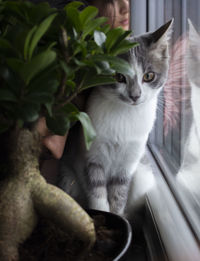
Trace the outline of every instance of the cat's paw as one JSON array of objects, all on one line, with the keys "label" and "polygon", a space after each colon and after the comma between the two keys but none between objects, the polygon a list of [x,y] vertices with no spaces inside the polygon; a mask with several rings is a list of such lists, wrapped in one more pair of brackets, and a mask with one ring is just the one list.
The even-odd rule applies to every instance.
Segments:
[{"label": "cat's paw", "polygon": [[107,199],[105,198],[93,198],[89,200],[89,208],[99,210],[110,212],[110,207]]}]

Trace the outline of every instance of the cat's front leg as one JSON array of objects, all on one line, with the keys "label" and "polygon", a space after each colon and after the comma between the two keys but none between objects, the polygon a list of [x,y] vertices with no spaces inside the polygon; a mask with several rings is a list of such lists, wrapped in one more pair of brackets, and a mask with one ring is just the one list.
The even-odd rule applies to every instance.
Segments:
[{"label": "cat's front leg", "polygon": [[111,178],[108,183],[108,199],[110,206],[110,210],[111,212],[117,214],[122,215],[124,214],[124,210],[127,202],[128,194],[130,183],[130,178],[123,174],[125,173],[120,173],[118,176],[114,177]]},{"label": "cat's front leg", "polygon": [[96,163],[90,163],[92,162],[88,163],[85,169],[85,181],[86,186],[85,186],[88,202],[88,207],[92,209],[96,209],[110,212],[109,204],[107,198],[107,193],[106,180],[105,171],[103,167],[100,164]]}]

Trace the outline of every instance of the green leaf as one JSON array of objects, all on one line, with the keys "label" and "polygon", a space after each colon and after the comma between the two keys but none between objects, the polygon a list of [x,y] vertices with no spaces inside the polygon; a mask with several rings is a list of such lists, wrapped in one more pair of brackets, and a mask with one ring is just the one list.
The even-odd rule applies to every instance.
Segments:
[{"label": "green leaf", "polygon": [[56,57],[56,53],[54,51],[50,50],[47,50],[43,52],[34,57],[29,63],[25,64],[22,72],[23,78],[24,79],[26,84],[29,84],[30,80],[34,77],[40,72],[42,71],[55,61]]},{"label": "green leaf", "polygon": [[28,13],[29,19],[33,25],[40,23],[40,22],[50,14],[51,14],[57,10],[51,7],[50,6],[48,2],[40,2],[42,3],[32,4],[33,5],[29,8]]},{"label": "green leaf", "polygon": [[25,83],[28,84],[32,78],[47,67],[54,62],[56,58],[56,54],[54,51],[50,50],[47,50],[43,52],[34,57],[31,61],[24,66],[22,74],[23,74],[23,78],[25,79]]},{"label": "green leaf", "polygon": [[37,93],[43,92],[51,94],[54,94],[57,90],[60,83],[57,78],[57,72],[58,66],[56,65],[50,65],[50,66],[46,68],[47,69],[41,71],[41,73],[37,74],[38,75],[34,78],[33,78],[28,87],[29,92],[39,92]]},{"label": "green leaf", "polygon": [[105,45],[106,49],[108,53],[112,50],[110,49],[117,47],[120,42],[128,36],[131,32],[132,31],[125,31],[121,28],[120,27],[112,29],[107,33],[107,37]]},{"label": "green leaf", "polygon": [[85,25],[96,17],[98,13],[98,9],[96,7],[92,6],[90,6],[86,7],[82,12],[81,10],[80,17],[80,21],[83,26],[83,29]]},{"label": "green leaf", "polygon": [[55,40],[54,42],[50,43],[48,47],[48,49],[51,49],[57,45],[57,42]]},{"label": "green leaf", "polygon": [[1,87],[0,92],[0,101],[6,101],[17,102],[17,98],[14,94],[13,92],[12,92],[8,89],[2,89]]},{"label": "green leaf", "polygon": [[[111,51],[114,49],[119,48],[117,47],[121,44],[123,44],[123,41],[123,40],[127,38],[131,33],[131,31],[120,31],[119,29],[119,32],[118,37],[116,34],[116,40],[114,44],[112,46]],[[129,43],[131,42],[127,41],[126,42],[129,42]],[[126,41],[124,41],[124,44],[125,42]]]},{"label": "green leaf", "polygon": [[52,118],[48,117],[47,120],[47,125],[50,130],[53,130],[55,134],[61,135],[65,135],[66,132],[70,127],[71,122],[74,122],[78,120],[81,122],[83,129],[84,137],[87,150],[88,149],[89,149],[92,143],[92,142],[96,136],[96,133],[92,125],[91,121],[89,117],[86,113],[82,112],[79,112],[78,110],[73,104],[69,103],[62,107],[57,113],[62,113],[62,115],[55,116]]},{"label": "green leaf", "polygon": [[9,56],[16,56],[17,54],[17,52],[16,51],[8,40],[2,37],[0,37],[0,55],[8,57]]},{"label": "green leaf", "polygon": [[23,9],[19,7],[21,7],[23,6],[19,4],[21,3],[14,1],[5,1],[3,4],[6,12],[9,14],[11,14],[11,13],[16,16],[18,16],[22,18],[23,18]]},{"label": "green leaf", "polygon": [[110,66],[110,64],[106,61],[99,61],[95,63],[95,67],[97,71],[97,74],[109,75],[113,75],[115,73],[115,69],[114,71]]},{"label": "green leaf", "polygon": [[54,100],[54,98],[51,94],[44,92],[46,93],[38,92],[32,92],[28,94],[25,97],[26,101],[29,101],[33,103],[43,104],[48,103],[48,104],[50,103],[52,104]]},{"label": "green leaf", "polygon": [[25,101],[20,104],[22,105],[17,107],[17,111],[18,119],[22,119],[25,122],[31,122],[36,121],[39,117],[40,105],[35,103],[32,103]]},{"label": "green leaf", "polygon": [[65,62],[61,61],[60,62],[61,68],[63,69],[67,76],[67,79],[69,79],[73,80],[74,78],[75,72],[75,68],[66,64]]},{"label": "green leaf", "polygon": [[78,1],[74,1],[68,4],[64,7],[65,11],[67,11],[67,9],[72,8],[73,8],[77,9],[83,5],[84,4]]},{"label": "green leaf", "polygon": [[24,67],[24,62],[22,60],[15,58],[7,58],[6,61],[9,68],[20,75],[20,76],[23,80],[22,73],[22,72],[25,66]]},{"label": "green leaf", "polygon": [[104,44],[106,40],[106,35],[102,32],[95,30],[94,33],[94,40],[98,46],[102,47],[103,43]]},{"label": "green leaf", "polygon": [[41,23],[37,28],[38,29],[34,30],[32,38],[30,42],[30,44],[28,52],[28,58],[31,59],[33,53],[38,43],[41,38],[46,32],[53,21],[57,15],[57,13],[54,13],[49,16],[43,21]]},{"label": "green leaf", "polygon": [[18,59],[13,58],[9,58],[6,60],[8,65],[10,68],[18,73],[27,85],[28,85],[31,79],[36,75],[47,67],[54,62],[56,58],[56,54],[54,51],[50,50],[47,50],[43,52],[34,57],[33,58],[30,62],[25,63]]},{"label": "green leaf", "polygon": [[105,33],[106,35],[111,29],[111,28],[109,24],[106,24],[102,26],[101,31]]},{"label": "green leaf", "polygon": [[70,87],[71,90],[74,90],[76,86],[75,82],[71,80],[67,80],[66,83],[66,85]]},{"label": "green leaf", "polygon": [[104,48],[101,48],[104,46],[98,46],[94,40],[92,39],[91,39],[87,41],[87,57],[89,54],[89,56],[93,55],[92,56],[98,53],[100,54],[102,53],[103,55],[104,51]]},{"label": "green leaf", "polygon": [[82,25],[80,19],[79,12],[76,8],[72,7],[68,7],[67,6],[66,11],[68,22],[70,22],[71,26],[75,28],[76,32],[78,32],[79,33],[82,29]]},{"label": "green leaf", "polygon": [[89,22],[90,23],[86,23],[88,24],[83,28],[82,39],[86,39],[84,38],[91,33],[107,21],[107,18],[103,17],[99,17],[101,18],[98,18]]},{"label": "green leaf", "polygon": [[112,47],[115,43],[119,36],[121,36],[123,32],[124,32],[122,28],[115,28],[113,29],[112,29],[108,32],[106,36],[107,36],[107,37],[106,41],[105,46],[108,52],[109,52]]},{"label": "green leaf", "polygon": [[107,60],[110,64],[111,68],[115,70],[115,71],[123,74],[132,76],[133,72],[133,69],[128,62],[121,58],[113,56],[114,57],[110,56],[107,56]]},{"label": "green leaf", "polygon": [[16,57],[16,56],[21,58],[23,55],[24,49],[24,45],[27,34],[29,30],[28,31],[28,26],[22,25],[18,22],[15,25],[9,26],[5,36],[4,37],[9,40],[9,41],[15,50],[18,55],[13,56]]},{"label": "green leaf", "polygon": [[84,137],[87,150],[89,150],[95,137],[96,137],[96,133],[94,129],[91,121],[88,115],[84,112],[80,112],[77,116],[78,120],[81,122],[83,129]]},{"label": "green leaf", "polygon": [[29,47],[31,39],[37,28],[36,24],[28,33],[26,39],[25,38],[24,51],[24,59],[26,60],[28,59]]},{"label": "green leaf", "polygon": [[117,45],[113,47],[112,48],[110,52],[113,56],[118,56],[116,55],[122,54],[128,51],[129,50],[131,49],[129,48],[133,48],[139,45],[139,44],[135,42],[131,42],[127,40],[123,40],[122,42]]},{"label": "green leaf", "polygon": [[78,42],[78,43],[74,45],[73,56],[75,56],[79,53],[81,53],[82,57],[85,57],[87,54],[87,45],[86,41],[81,41],[83,42]]},{"label": "green leaf", "polygon": [[50,117],[54,116],[53,115],[52,112],[52,108],[53,104],[51,103],[45,103],[45,106]]},{"label": "green leaf", "polygon": [[24,84],[23,82],[18,75],[15,74],[17,73],[11,70],[5,65],[0,65],[0,76],[2,77],[2,81],[1,85],[2,87],[4,83],[10,90],[11,90],[16,97],[19,97],[21,92],[22,87],[23,89]]},{"label": "green leaf", "polygon": [[66,134],[70,127],[70,119],[68,117],[61,115],[57,115],[52,117],[48,116],[47,115],[46,119],[47,126],[49,129],[50,130],[57,135],[58,135],[62,136]]},{"label": "green leaf", "polygon": [[91,87],[102,85],[111,84],[116,83],[116,81],[111,75],[110,77],[108,76],[94,75],[88,74],[83,83],[83,85],[82,89],[84,90]]},{"label": "green leaf", "polygon": [[[75,58],[73,59],[75,64],[80,67],[84,67],[90,64],[89,62],[88,64],[88,60],[79,60]],[[93,65],[93,64],[92,63],[92,65]]]},{"label": "green leaf", "polygon": [[75,113],[75,114],[79,113],[79,111],[75,105],[71,103],[69,103],[65,105],[61,108],[62,112],[63,112],[68,115],[70,115],[71,113],[71,115]]},{"label": "green leaf", "polygon": [[[109,61],[110,67],[110,68],[117,72],[128,75],[132,76],[132,74],[133,70],[128,62],[123,59],[119,57],[109,55],[105,54],[106,55],[94,55],[92,58],[95,63],[100,62],[106,61],[108,63]],[[112,71],[111,72],[112,74]]]}]

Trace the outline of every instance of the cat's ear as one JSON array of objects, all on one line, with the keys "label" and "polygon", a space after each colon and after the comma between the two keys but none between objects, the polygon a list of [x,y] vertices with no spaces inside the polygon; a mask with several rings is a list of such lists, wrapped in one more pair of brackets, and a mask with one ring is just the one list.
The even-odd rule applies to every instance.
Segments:
[{"label": "cat's ear", "polygon": [[199,49],[200,45],[200,36],[196,30],[190,19],[188,19],[189,29],[189,41],[190,47],[195,47],[193,48],[198,47]]},{"label": "cat's ear", "polygon": [[200,36],[199,34],[192,23],[190,19],[188,19],[189,28],[188,33],[188,40],[187,57],[186,55],[187,61],[187,66],[188,74],[190,81],[195,82],[193,83],[198,83],[198,85],[199,87],[200,79],[198,76],[198,73],[195,73],[199,71],[200,67]]},{"label": "cat's ear", "polygon": [[163,57],[168,57],[168,51],[169,41],[171,40],[173,29],[172,31],[173,23],[174,19],[173,19],[169,21],[154,32],[150,33],[148,36],[148,43],[151,51],[156,51],[157,54],[159,55],[159,54]]},{"label": "cat's ear", "polygon": [[171,39],[172,31],[173,33],[172,27],[174,19],[172,19],[169,21],[154,32],[152,34],[151,32],[151,37],[154,43],[158,43],[162,44],[162,43],[164,44]]}]

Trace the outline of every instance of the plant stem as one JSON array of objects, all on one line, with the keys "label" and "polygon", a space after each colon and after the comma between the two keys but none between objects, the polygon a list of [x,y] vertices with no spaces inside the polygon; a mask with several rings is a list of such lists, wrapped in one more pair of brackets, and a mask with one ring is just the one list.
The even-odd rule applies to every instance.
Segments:
[{"label": "plant stem", "polygon": [[10,168],[10,172],[5,179],[0,182],[0,261],[18,261],[18,246],[28,238],[32,232],[37,222],[38,215],[43,216],[51,220],[60,227],[67,233],[73,233],[85,243],[85,250],[89,250],[95,241],[96,237],[93,221],[89,216],[73,199],[60,189],[52,185],[48,184],[40,174],[39,167],[39,159],[41,143],[40,137],[37,132],[32,132],[26,129],[22,129],[17,132],[14,132],[11,138]]}]

